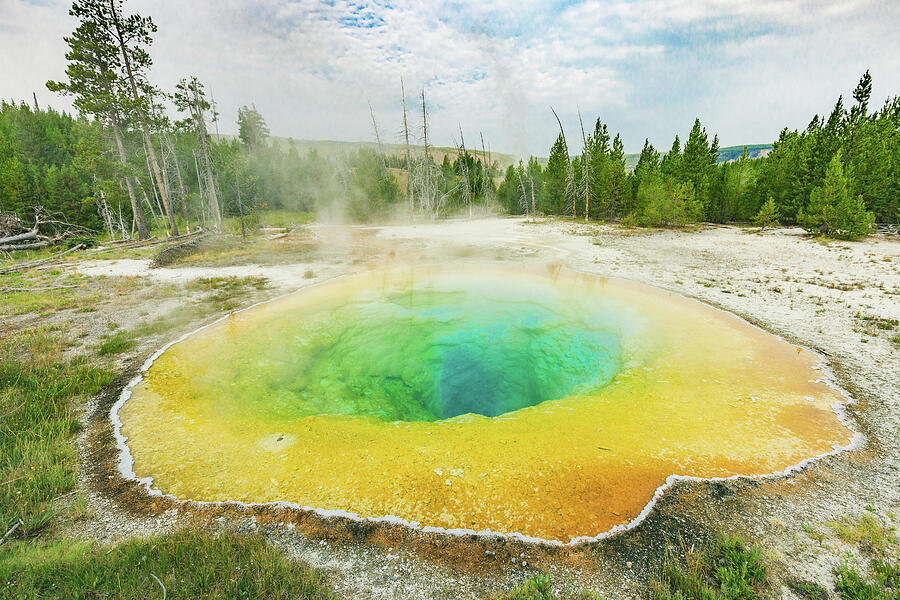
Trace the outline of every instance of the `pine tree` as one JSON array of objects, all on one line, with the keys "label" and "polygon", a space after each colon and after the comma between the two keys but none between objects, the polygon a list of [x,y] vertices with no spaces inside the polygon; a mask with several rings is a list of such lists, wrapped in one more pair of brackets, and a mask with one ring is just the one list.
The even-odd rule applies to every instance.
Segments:
[{"label": "pine tree", "polygon": [[112,130],[121,166],[121,176],[125,183],[130,201],[134,220],[140,239],[149,239],[149,230],[133,184],[134,175],[130,171],[124,143],[124,129],[127,125],[133,107],[123,75],[124,63],[114,33],[113,18],[106,3],[101,0],[74,2],[69,14],[78,18],[80,22],[75,31],[63,40],[68,44],[66,75],[69,81],[59,82],[47,81],[47,89],[74,96],[74,106],[84,114],[93,115],[109,125]]},{"label": "pine tree", "polygon": [[866,206],[862,195],[855,196],[848,194],[838,202],[834,209],[835,215],[835,228],[832,234],[835,238],[852,240],[864,237],[870,233],[874,224],[874,216],[872,212],[866,210]]},{"label": "pine tree", "polygon": [[567,213],[568,205],[567,199],[568,171],[568,160],[565,143],[561,133],[557,138],[551,150],[547,165],[544,170],[542,202],[541,207],[545,214],[561,215]]},{"label": "pine tree", "polygon": [[239,109],[237,122],[239,129],[239,137],[246,147],[251,150],[261,142],[265,141],[269,134],[269,129],[264,119],[254,105],[251,107],[243,106]]},{"label": "pine tree", "polygon": [[804,228],[811,233],[830,235],[843,239],[856,239],[868,234],[874,221],[874,215],[867,211],[861,195],[852,195],[849,190],[850,186],[844,171],[841,152],[839,150],[829,163],[823,184],[813,190],[808,208],[801,212],[800,221]]},{"label": "pine tree", "polygon": [[684,148],[682,159],[680,180],[692,183],[694,197],[700,204],[706,213],[709,208],[709,188],[712,171],[715,167],[715,156],[718,151],[718,143],[715,139],[715,153],[708,142],[707,131],[702,127],[698,117],[695,121]]},{"label": "pine tree", "polygon": [[662,174],[669,178],[676,179],[682,177],[682,161],[681,146],[679,136],[676,134],[670,149],[662,158],[660,166]]},{"label": "pine tree", "polygon": [[761,231],[779,224],[778,219],[777,207],[775,205],[774,199],[771,195],[764,204],[758,213],[754,216],[753,221],[754,225],[758,226]]}]

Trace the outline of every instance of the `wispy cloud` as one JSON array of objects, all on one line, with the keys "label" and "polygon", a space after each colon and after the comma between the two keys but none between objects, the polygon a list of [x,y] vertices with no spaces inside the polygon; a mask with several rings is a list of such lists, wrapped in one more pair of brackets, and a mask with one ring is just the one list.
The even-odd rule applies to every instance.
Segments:
[{"label": "wispy cloud", "polygon": [[[371,101],[386,134],[399,133],[400,78],[404,77],[411,101],[423,87],[429,100],[435,142],[447,144],[459,124],[475,138],[481,129],[494,148],[521,153],[544,153],[556,134],[549,106],[554,105],[574,133],[577,104],[588,119],[598,114],[624,136],[628,149],[638,149],[645,135],[666,148],[675,132],[685,132],[696,115],[727,144],[772,140],[783,125],[803,126],[814,112],[822,112],[869,67],[874,74],[876,96],[900,93],[900,4],[873,0],[771,1],[704,0],[576,1],[500,0],[496,1],[358,0],[194,0],[189,3],[130,0],[128,9],[153,16],[160,29],[153,51],[155,80],[170,89],[179,77],[192,73],[209,82],[229,131],[239,105],[256,102],[277,134],[306,138],[366,139],[371,136],[367,100]],[[24,98],[35,88],[44,99],[43,81],[61,76],[64,66],[62,38],[74,25],[62,0],[37,4],[20,0],[0,0],[0,68],[0,96]]]}]

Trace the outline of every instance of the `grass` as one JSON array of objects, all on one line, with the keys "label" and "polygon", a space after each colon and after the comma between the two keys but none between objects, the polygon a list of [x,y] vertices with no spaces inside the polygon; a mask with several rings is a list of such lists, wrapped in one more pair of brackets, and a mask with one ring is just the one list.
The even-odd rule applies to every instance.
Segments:
[{"label": "grass", "polygon": [[[864,514],[856,519],[848,517],[828,524],[842,541],[856,546],[874,557],[869,563],[869,576],[862,575],[853,565],[845,563],[834,570],[835,578],[835,590],[842,600],[900,600],[900,562],[898,562],[898,548],[900,544],[895,534],[895,527],[882,525],[872,514]],[[867,506],[869,513],[874,512],[874,508]],[[893,521],[894,515],[887,515]]]},{"label": "grass", "polygon": [[50,543],[20,542],[11,547],[0,559],[0,586],[6,586],[0,596],[7,598],[69,598],[170,599],[242,598],[253,599],[294,599],[323,600],[333,598],[321,573],[291,561],[266,543],[261,536],[228,533],[216,536],[194,530],[182,531],[145,540],[132,539],[114,546],[103,546],[63,541]]},{"label": "grass", "polygon": [[100,299],[97,293],[87,293],[84,287],[70,287],[60,288],[56,286],[83,286],[85,278],[75,275],[65,274],[56,269],[45,271],[35,271],[8,273],[0,275],[0,314],[15,315],[27,313],[49,314],[60,310],[80,308]]},{"label": "grass", "polygon": [[3,534],[15,526],[13,537],[32,536],[49,526],[55,514],[53,503],[55,499],[71,490],[75,483],[75,455],[69,442],[70,438],[80,428],[73,411],[77,400],[94,394],[113,380],[111,369],[91,364],[85,357],[65,361],[59,358],[66,343],[55,332],[39,329],[9,337],[0,344],[0,528]]},{"label": "grass", "polygon": [[191,253],[177,258],[167,265],[175,267],[180,265],[203,266],[214,266],[257,264],[267,265],[305,262],[318,252],[311,239],[299,232],[283,238],[272,241],[258,234],[248,235],[245,241],[238,236],[223,236],[205,240]]},{"label": "grass", "polygon": [[124,331],[119,331],[106,337],[98,346],[97,353],[101,356],[105,356],[117,354],[130,350],[136,346],[135,336],[132,332]]},{"label": "grass", "polygon": [[666,558],[651,580],[652,597],[657,600],[753,600],[764,596],[769,586],[766,568],[762,561],[762,552],[758,547],[746,545],[741,539],[718,537],[713,541],[698,550],[681,548],[680,558],[672,551],[667,552]]},{"label": "grass", "polygon": [[839,521],[829,522],[828,526],[832,528],[841,540],[849,544],[857,544],[867,551],[880,553],[898,545],[898,541],[894,533],[894,528],[882,526],[875,517],[869,514],[865,514],[857,518],[845,517]]},{"label": "grass", "polygon": [[789,580],[787,583],[789,588],[798,596],[806,600],[829,600],[829,594],[825,588],[818,584],[800,580]]},{"label": "grass", "polygon": [[525,580],[521,585],[496,597],[497,600],[601,600],[601,596],[595,592],[587,591],[583,591],[570,595],[559,595],[554,592],[551,585],[551,580],[549,575],[538,575]]},{"label": "grass", "polygon": [[874,581],[870,581],[862,576],[852,567],[846,564],[842,565],[835,570],[836,579],[835,588],[842,600],[900,600],[900,563],[890,563],[879,560],[872,563],[871,570]]},{"label": "grass", "polygon": [[266,277],[251,277],[224,277],[202,278],[187,283],[185,287],[189,290],[207,292],[207,296],[203,301],[210,303],[213,308],[218,311],[228,311],[240,306],[239,300],[255,290],[259,291],[264,289],[269,285]]},{"label": "grass", "polygon": [[[218,536],[196,529],[104,546],[58,538],[62,523],[91,515],[89,506],[81,494],[63,502],[75,490],[77,461],[71,438],[81,428],[76,415],[77,403],[112,383],[114,376],[106,358],[84,356],[67,360],[63,355],[66,344],[58,328],[45,327],[6,336],[0,343],[0,545],[0,598],[197,598],[324,599],[333,597],[321,574],[291,560],[267,544],[261,536],[226,534]],[[97,353],[106,356],[133,339],[134,333],[114,331]],[[217,290],[218,283],[206,284]]]}]

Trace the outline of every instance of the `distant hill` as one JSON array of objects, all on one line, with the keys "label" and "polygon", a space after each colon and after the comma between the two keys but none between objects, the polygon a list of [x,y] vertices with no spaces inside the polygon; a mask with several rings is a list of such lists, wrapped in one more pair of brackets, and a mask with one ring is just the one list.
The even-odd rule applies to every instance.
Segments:
[{"label": "distant hill", "polygon": [[752,159],[766,157],[773,147],[773,144],[756,144],[752,145],[742,145],[720,148],[718,158],[719,163],[734,161],[739,159],[744,149],[747,148],[747,156]]},{"label": "distant hill", "polygon": [[[368,141],[351,142],[330,140],[298,140],[276,136],[270,136],[271,143],[287,147],[292,142],[299,152],[306,152],[313,149],[325,156],[336,157],[355,152],[359,149],[365,147],[374,149],[378,144]],[[751,145],[738,145],[720,148],[717,163],[737,161],[746,147],[750,159],[765,157],[772,149],[772,144],[755,144]],[[453,147],[429,147],[430,153],[438,163],[442,162],[444,155],[450,155],[452,161],[458,152]],[[497,152],[491,152],[491,158],[499,163],[501,171],[518,161],[514,155]],[[406,151],[403,144],[386,143],[381,145],[388,154],[402,155]],[[625,166],[627,171],[631,171],[638,162],[640,154],[625,154]],[[411,145],[412,153],[422,154],[425,150],[419,145]],[[469,153],[480,157],[482,153],[481,149],[468,148]],[[236,136],[226,135],[212,136],[221,139],[232,139]],[[547,157],[537,157],[540,164],[547,164]]]},{"label": "distant hill", "polygon": [[[753,145],[739,145],[720,148],[717,161],[719,163],[731,162],[739,159],[746,146],[748,158],[752,159],[766,157],[772,148],[772,144],[755,144]],[[636,165],[641,154],[627,154],[625,158],[625,166],[627,171],[631,171]]]}]

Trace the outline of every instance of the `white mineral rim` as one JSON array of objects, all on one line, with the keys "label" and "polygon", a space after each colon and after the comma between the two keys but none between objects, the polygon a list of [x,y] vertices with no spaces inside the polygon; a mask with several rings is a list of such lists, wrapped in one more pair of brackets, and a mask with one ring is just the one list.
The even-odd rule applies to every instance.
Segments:
[{"label": "white mineral rim", "polygon": [[[337,517],[359,522],[383,523],[402,526],[425,533],[437,533],[460,537],[473,536],[496,539],[509,539],[531,544],[561,547],[572,547],[601,541],[633,529],[646,519],[665,491],[680,481],[705,482],[720,482],[739,479],[762,480],[786,477],[803,470],[816,461],[845,451],[856,450],[864,445],[867,437],[854,427],[854,423],[847,413],[847,407],[857,402],[837,382],[824,357],[818,352],[801,344],[795,344],[729,311],[687,296],[679,295],[710,308],[724,312],[739,319],[745,324],[814,354],[818,360],[814,368],[824,373],[819,380],[840,393],[845,400],[834,402],[831,408],[843,426],[853,433],[849,444],[842,446],[834,445],[831,451],[805,459],[780,471],[753,475],[738,474],[725,477],[702,477],[672,474],[655,490],[651,499],[636,517],[624,524],[620,524],[598,534],[573,537],[567,542],[525,535],[517,532],[497,532],[487,529],[478,531],[469,529],[428,526],[393,515],[374,517],[362,517],[352,512],[306,506],[287,501],[253,502],[248,503],[234,500],[204,501],[178,498],[153,487],[153,477],[137,477],[134,471],[134,461],[127,443],[127,437],[121,433],[122,424],[118,411],[132,395],[131,389],[143,380],[144,374],[158,357],[173,345],[233,315],[282,298],[353,274],[349,273],[334,277],[226,314],[168,343],[151,355],[140,367],[139,374],[129,381],[109,411],[119,454],[118,471],[124,479],[137,482],[149,495],[168,498],[179,504],[189,504],[213,507],[239,506],[248,508],[261,506],[284,507],[315,514],[326,519]],[[612,278],[658,289],[668,293],[678,293],[657,286],[619,277]],[[595,274],[567,269],[572,272],[599,277]]]}]

